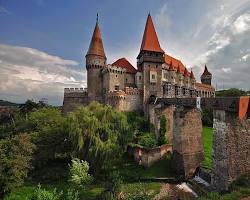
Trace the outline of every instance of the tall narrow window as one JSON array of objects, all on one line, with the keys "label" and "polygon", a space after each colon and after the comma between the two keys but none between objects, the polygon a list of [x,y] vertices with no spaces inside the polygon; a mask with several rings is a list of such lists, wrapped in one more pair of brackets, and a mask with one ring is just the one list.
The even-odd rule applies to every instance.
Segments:
[{"label": "tall narrow window", "polygon": [[115,90],[119,90],[119,85],[115,85]]}]

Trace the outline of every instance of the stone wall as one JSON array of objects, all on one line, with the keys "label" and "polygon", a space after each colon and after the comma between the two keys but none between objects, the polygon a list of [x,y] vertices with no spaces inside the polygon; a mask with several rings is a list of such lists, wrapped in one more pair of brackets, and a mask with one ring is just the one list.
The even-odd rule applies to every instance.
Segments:
[{"label": "stone wall", "polygon": [[155,148],[149,149],[147,149],[139,147],[128,147],[128,153],[133,156],[135,161],[140,165],[144,166],[145,167],[149,167],[153,165],[156,162],[162,159],[167,153],[171,153],[172,151],[172,145],[165,144],[165,145],[160,146]]},{"label": "stone wall", "polygon": [[123,111],[132,111],[141,110],[143,109],[142,98],[142,91],[139,89],[135,88],[125,87],[125,90],[123,91],[115,91],[109,92],[106,98],[106,102],[110,105],[118,110]]},{"label": "stone wall", "polygon": [[88,96],[87,91],[82,88],[65,88],[64,91],[63,108],[62,110],[64,114],[65,114],[72,111],[79,106],[84,106],[88,104]]},{"label": "stone wall", "polygon": [[231,182],[235,180],[241,176],[250,176],[250,120],[245,119],[245,120],[240,121],[235,113],[231,113],[221,110],[214,110],[214,126],[213,159],[212,184],[216,190],[220,191],[224,191],[228,190]]},{"label": "stone wall", "polygon": [[174,112],[173,135],[173,153],[172,166],[175,170],[177,174],[186,178],[186,179],[191,178],[194,174],[196,170],[200,165],[204,158],[203,146],[202,139],[202,127],[201,114],[199,110],[195,109],[190,109],[176,108]]}]

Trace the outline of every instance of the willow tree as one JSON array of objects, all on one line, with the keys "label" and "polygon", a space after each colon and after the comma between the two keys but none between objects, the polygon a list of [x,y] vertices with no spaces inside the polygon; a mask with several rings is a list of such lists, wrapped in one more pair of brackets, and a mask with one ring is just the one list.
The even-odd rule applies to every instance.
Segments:
[{"label": "willow tree", "polygon": [[89,162],[92,168],[96,172],[102,169],[109,169],[120,157],[126,149],[127,144],[131,141],[133,136],[132,132],[129,127],[127,120],[126,115],[113,109],[111,106],[99,104],[99,103],[94,102],[89,105],[85,107],[82,107],[77,110],[69,115],[67,121],[68,126],[70,135],[74,145],[74,149],[78,157]]}]

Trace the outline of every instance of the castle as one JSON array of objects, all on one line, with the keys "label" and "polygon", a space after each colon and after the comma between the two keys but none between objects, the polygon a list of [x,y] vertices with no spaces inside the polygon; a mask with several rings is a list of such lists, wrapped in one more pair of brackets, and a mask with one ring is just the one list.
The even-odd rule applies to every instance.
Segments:
[{"label": "castle", "polygon": [[125,58],[120,58],[112,64],[106,64],[107,59],[105,53],[98,21],[98,17],[86,57],[87,81],[87,88],[65,88],[64,95],[63,110],[66,112],[73,110],[76,105],[86,105],[90,102],[97,101],[101,103],[108,104],[121,111],[127,111],[142,110],[146,113],[148,102],[150,97],[167,97],[171,98],[175,97],[179,98],[192,97],[215,97],[215,90],[211,83],[212,75],[208,70],[206,66],[201,77],[201,83],[196,82],[193,72],[188,70],[181,61],[169,55],[161,48],[150,13],[147,18],[145,29],[139,53],[137,57],[137,69]]}]

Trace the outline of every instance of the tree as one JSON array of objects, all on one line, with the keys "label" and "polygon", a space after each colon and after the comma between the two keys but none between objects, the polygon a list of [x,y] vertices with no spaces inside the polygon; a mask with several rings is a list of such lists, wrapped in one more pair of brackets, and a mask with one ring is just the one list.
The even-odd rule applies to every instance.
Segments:
[{"label": "tree", "polygon": [[233,97],[241,96],[245,96],[248,95],[248,91],[247,93],[246,91],[235,88],[231,88],[227,90],[224,90],[216,91],[216,96]]},{"label": "tree", "polygon": [[82,189],[86,189],[92,182],[93,181],[93,177],[88,173],[89,171],[89,165],[87,161],[83,161],[79,159],[76,158],[72,160],[72,164],[70,166],[70,182],[75,186]]},{"label": "tree", "polygon": [[93,171],[97,173],[101,169],[103,170],[108,169],[118,160],[125,151],[128,143],[132,140],[133,136],[132,131],[130,131],[127,121],[126,115],[113,109],[111,106],[99,104],[99,103],[94,102],[89,105],[85,107],[80,108],[76,111],[68,115],[67,123],[74,147],[76,153],[79,158],[88,161]]},{"label": "tree", "polygon": [[167,143],[166,134],[166,127],[167,121],[165,116],[161,116],[160,121],[160,127],[158,141],[158,145],[162,145]]},{"label": "tree", "polygon": [[33,152],[35,148],[34,144],[32,144],[30,135],[26,134],[20,134],[13,137],[0,140],[0,198],[6,193],[10,191],[16,187],[21,185],[26,177],[28,172],[31,167],[31,161]]}]

